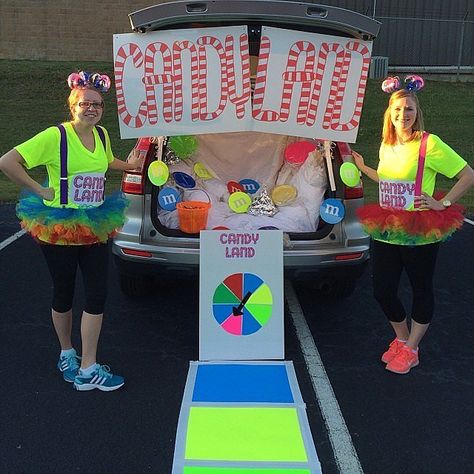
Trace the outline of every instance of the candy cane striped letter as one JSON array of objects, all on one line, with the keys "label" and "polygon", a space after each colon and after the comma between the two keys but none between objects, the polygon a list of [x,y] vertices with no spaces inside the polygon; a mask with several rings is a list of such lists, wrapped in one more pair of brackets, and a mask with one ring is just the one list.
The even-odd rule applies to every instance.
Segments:
[{"label": "candy cane striped letter", "polygon": [[242,81],[240,87],[242,91],[241,95],[237,95],[236,90],[235,65],[235,56],[233,36],[230,35],[226,36],[225,43],[225,49],[227,74],[229,98],[232,104],[234,104],[236,108],[236,117],[239,119],[243,118],[245,114],[245,105],[250,100],[251,96],[250,63],[248,37],[245,33],[240,36],[240,59],[242,70]]},{"label": "candy cane striped letter", "polygon": [[257,70],[257,74],[253,98],[253,106],[252,115],[255,120],[267,122],[274,122],[279,120],[279,113],[269,109],[263,109],[264,98],[265,96],[267,72],[269,55],[270,54],[271,42],[269,38],[265,36],[262,36],[260,46],[259,56]]},{"label": "candy cane striped letter", "polygon": [[330,86],[330,91],[322,125],[324,129],[329,128],[330,124],[330,119],[334,112],[342,102],[337,99],[341,96],[340,91],[345,89],[345,85],[347,80],[347,71],[348,67],[346,51],[341,43],[322,43],[321,52],[326,58],[331,53],[335,53],[335,63]]},{"label": "candy cane striped letter", "polygon": [[[145,85],[146,95],[146,100],[148,111],[148,119],[151,126],[158,122],[158,111],[155,90],[155,85],[162,85],[163,89],[162,95],[163,99],[162,112],[165,122],[171,122],[173,119],[173,113],[172,108],[173,102],[173,86],[172,63],[172,57],[171,52],[167,44],[160,42],[156,42],[148,45],[145,54],[145,73],[143,79]],[[163,74],[155,74],[155,57],[157,53],[161,55],[163,67]]]},{"label": "candy cane striped letter", "polygon": [[128,110],[126,104],[126,100],[124,92],[123,83],[124,70],[126,62],[131,57],[135,68],[140,68],[143,64],[143,55],[139,47],[134,43],[128,43],[121,46],[117,52],[114,63],[115,84],[116,88],[117,104],[118,113],[120,118],[124,124],[131,128],[139,128],[143,126],[147,118],[147,106],[145,101],[140,103],[137,115],[132,115]]},{"label": "candy cane striped letter", "polygon": [[344,48],[339,43],[322,43],[319,51],[316,69],[316,78],[313,84],[313,88],[306,118],[306,126],[313,126],[316,120],[324,75],[327,74],[327,69],[328,55],[332,53],[335,54],[335,61],[334,68],[332,72],[332,76],[328,100],[327,109],[332,110],[334,101],[336,100],[337,88],[344,57]]},{"label": "candy cane striped letter", "polygon": [[174,101],[174,117],[175,121],[181,121],[183,109],[183,83],[182,60],[183,51],[188,50],[191,57],[191,118],[193,122],[199,119],[199,71],[197,51],[196,46],[191,42],[186,40],[173,42],[173,63]]},{"label": "candy cane striped letter", "polygon": [[[199,80],[200,102],[200,120],[212,120],[219,116],[222,113],[226,106],[228,97],[228,85],[227,76],[226,57],[224,48],[221,43],[217,38],[210,36],[203,36],[198,38],[199,50]],[[220,77],[221,93],[218,108],[212,112],[208,112],[207,93],[207,67],[208,69],[207,59],[206,46],[210,46],[215,49],[219,57],[221,78]]]},{"label": "candy cane striped letter", "polygon": [[[302,83],[297,116],[297,124],[304,124],[306,121],[308,106],[310,100],[312,81],[316,80],[316,74],[314,70],[315,56],[315,48],[312,43],[305,41],[298,41],[291,46],[288,56],[286,69],[282,76],[284,81],[280,113],[280,121],[285,123],[288,119],[290,110],[294,84],[298,82]],[[306,56],[303,70],[297,70],[298,61],[303,52]]]},{"label": "candy cane striped letter", "polygon": [[[344,71],[342,76],[343,82],[340,86],[331,116],[330,121],[330,126],[332,130],[343,131],[348,131],[358,127],[361,116],[364,96],[370,63],[370,53],[368,48],[364,45],[356,41],[349,41],[345,46],[345,53],[347,58],[347,62],[344,66]],[[361,72],[352,116],[346,123],[340,123],[341,115],[341,111],[343,106],[345,83],[344,78],[347,78],[347,73],[354,54],[360,54],[362,61]]]}]

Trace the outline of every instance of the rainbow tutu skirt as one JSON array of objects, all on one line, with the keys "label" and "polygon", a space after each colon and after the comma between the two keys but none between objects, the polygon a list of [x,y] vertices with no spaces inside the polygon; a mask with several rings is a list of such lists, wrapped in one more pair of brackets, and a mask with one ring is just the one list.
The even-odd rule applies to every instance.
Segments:
[{"label": "rainbow tutu skirt", "polygon": [[365,231],[374,239],[401,245],[420,245],[443,241],[447,240],[458,229],[462,226],[464,218],[462,205],[454,204],[442,211],[428,210],[416,210],[410,211],[391,208],[384,208],[377,204],[368,204],[357,210],[358,217]]},{"label": "rainbow tutu skirt", "polygon": [[89,245],[101,242],[105,242],[116,233],[119,228],[123,226],[125,219],[124,212],[130,203],[120,191],[106,197],[103,203],[99,207],[79,208],[59,208],[46,206],[41,198],[33,194],[26,195],[17,203],[16,212],[21,222],[21,226],[37,240],[48,243],[60,245]]}]

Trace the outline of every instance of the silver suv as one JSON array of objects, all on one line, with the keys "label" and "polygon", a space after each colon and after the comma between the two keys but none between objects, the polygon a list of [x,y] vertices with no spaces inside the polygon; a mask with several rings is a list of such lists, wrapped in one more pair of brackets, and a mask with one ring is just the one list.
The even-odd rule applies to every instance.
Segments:
[{"label": "silver suv", "polygon": [[[130,200],[126,223],[113,240],[112,249],[123,292],[130,296],[139,296],[149,290],[156,276],[173,273],[195,273],[199,264],[199,234],[184,233],[173,223],[173,219],[163,218],[163,211],[157,201],[161,187],[152,185],[147,172],[150,163],[170,156],[170,140],[166,137],[155,137],[146,149],[146,159],[142,172],[124,172],[122,182],[122,190]],[[286,278],[303,280],[329,296],[344,297],[351,294],[367,263],[369,256],[369,239],[357,221],[355,210],[364,203],[362,183],[354,187],[346,187],[339,177],[339,168],[343,163],[352,161],[350,147],[345,143],[336,142],[331,145],[331,159],[322,161],[326,184],[320,199],[332,198],[341,199],[345,207],[345,217],[340,223],[330,224],[316,216],[309,227],[284,228],[284,262]],[[368,40],[375,39],[379,29],[379,23],[365,16],[343,9],[310,3],[263,0],[253,1],[214,0],[199,2],[180,1],[164,3],[140,10],[129,15],[133,31],[143,34],[157,30],[204,27],[216,27],[246,24],[248,29],[250,55],[258,56],[262,26],[267,26]],[[248,143],[252,140],[252,150],[256,148],[269,154],[271,161],[276,154],[266,146],[273,141],[268,134],[254,132],[254,136],[242,134],[241,145],[237,142],[239,134],[226,134],[198,135],[199,146],[212,148],[215,160],[219,161],[219,153],[238,149],[244,161]],[[273,135],[290,143],[298,138]],[[230,177],[235,170],[227,169],[223,174]],[[282,163],[269,163],[269,167],[278,168]],[[212,203],[218,205],[213,196],[207,196]],[[143,146],[143,141],[138,140],[136,147]]]}]

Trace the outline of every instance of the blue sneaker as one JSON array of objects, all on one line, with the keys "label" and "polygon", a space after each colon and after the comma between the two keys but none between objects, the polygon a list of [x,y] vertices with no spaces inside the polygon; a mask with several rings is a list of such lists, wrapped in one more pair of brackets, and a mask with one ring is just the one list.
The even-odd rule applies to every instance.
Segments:
[{"label": "blue sneaker", "polygon": [[74,380],[74,389],[81,391],[86,391],[96,389],[96,388],[102,391],[112,391],[124,386],[124,377],[117,375],[113,375],[110,371],[110,367],[103,365],[99,365],[90,376],[82,375],[80,371],[79,371]]},{"label": "blue sneaker", "polygon": [[57,366],[60,371],[63,375],[64,381],[72,383],[78,373],[80,365],[80,358],[75,352],[69,355],[60,357]]}]

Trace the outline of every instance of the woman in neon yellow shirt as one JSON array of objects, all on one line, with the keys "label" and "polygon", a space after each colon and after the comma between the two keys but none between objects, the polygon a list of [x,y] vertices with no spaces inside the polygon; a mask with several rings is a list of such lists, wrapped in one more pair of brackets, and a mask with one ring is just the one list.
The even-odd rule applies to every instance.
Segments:
[{"label": "woman in neon yellow shirt", "polygon": [[[128,203],[121,193],[104,197],[105,173],[108,168],[123,170],[138,168],[140,160],[135,156],[127,163],[113,157],[107,130],[97,125],[102,117],[104,104],[101,94],[110,88],[110,79],[105,75],[81,72],[71,74],[67,81],[72,90],[68,99],[71,121],[45,130],[11,150],[0,158],[0,169],[13,181],[29,190],[32,194],[20,200],[16,210],[23,226],[39,243],[46,260],[53,282],[52,320],[61,346],[61,352],[57,366],[66,382],[74,382],[74,387],[79,390],[99,389],[103,391],[119,389],[124,383],[124,377],[112,374],[107,366],[96,364],[97,345],[101,329],[106,295],[108,258],[107,240],[124,221],[124,211]],[[77,354],[71,343],[72,305],[77,268],[81,269],[86,299],[81,321],[82,349],[82,360]],[[48,186],[42,186],[31,178],[24,169],[45,165],[48,175]]]},{"label": "woman in neon yellow shirt", "polygon": [[[384,117],[382,140],[379,153],[379,162],[377,171],[366,165],[362,156],[353,150],[354,160],[359,169],[370,178],[379,183],[379,204],[370,204],[363,207],[358,213],[362,224],[373,240],[371,255],[373,268],[374,295],[388,319],[396,336],[382,356],[386,369],[403,375],[419,363],[418,347],[432,320],[434,309],[433,277],[440,242],[447,239],[463,222],[462,208],[455,204],[474,183],[474,171],[461,157],[438,137],[424,132],[423,116],[416,93],[425,85],[420,76],[408,76],[403,87],[398,77],[386,79],[381,87],[391,95]],[[411,327],[408,326],[406,312],[398,296],[398,286],[403,269],[407,273],[413,292]],[[445,196],[434,195],[435,181],[438,173],[458,180]]]}]

